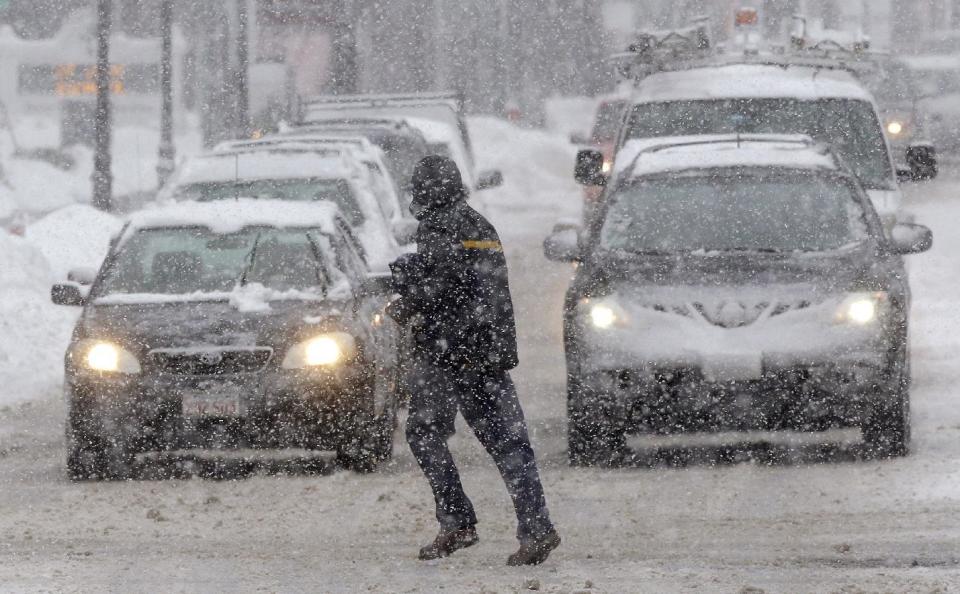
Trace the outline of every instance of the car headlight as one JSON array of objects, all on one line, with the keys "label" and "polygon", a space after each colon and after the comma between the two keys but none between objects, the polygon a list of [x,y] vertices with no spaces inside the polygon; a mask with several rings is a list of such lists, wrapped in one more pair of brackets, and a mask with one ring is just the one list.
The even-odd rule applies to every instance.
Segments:
[{"label": "car headlight", "polygon": [[625,325],[627,316],[615,299],[608,297],[596,300],[590,299],[585,299],[581,301],[581,314],[584,318],[584,322],[591,327],[598,330],[607,330],[617,326]]},{"label": "car headlight", "polygon": [[590,318],[594,327],[601,329],[606,329],[611,327],[616,322],[617,318],[616,314],[612,308],[604,304],[594,304],[590,310]]},{"label": "car headlight", "polygon": [[612,169],[613,166],[613,162],[609,160],[605,159],[604,160],[602,164],[601,169],[601,170],[603,174],[609,174]]},{"label": "car headlight", "polygon": [[836,314],[837,323],[845,323],[857,325],[864,325],[871,324],[882,315],[887,299],[885,293],[878,292],[874,293],[859,293],[851,294],[843,300]]},{"label": "car headlight", "polygon": [[356,355],[356,341],[351,335],[340,332],[334,332],[320,335],[294,345],[287,353],[282,363],[283,369],[300,369],[314,367],[333,367],[351,359]]},{"label": "car headlight", "polygon": [[895,136],[900,135],[903,131],[904,127],[902,123],[898,121],[890,121],[887,126],[887,130],[890,135]]},{"label": "car headlight", "polygon": [[73,351],[73,357],[79,361],[80,366],[88,370],[105,373],[137,374],[141,372],[141,365],[135,356],[127,350],[112,342],[97,340],[85,340],[78,343]]}]

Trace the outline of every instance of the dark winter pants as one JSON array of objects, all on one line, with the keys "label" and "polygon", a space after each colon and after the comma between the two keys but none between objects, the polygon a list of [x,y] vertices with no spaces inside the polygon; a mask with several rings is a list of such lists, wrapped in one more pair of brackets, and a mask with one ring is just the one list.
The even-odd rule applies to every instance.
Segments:
[{"label": "dark winter pants", "polygon": [[512,380],[506,371],[457,370],[441,367],[425,362],[415,362],[410,380],[411,401],[406,433],[408,442],[434,493],[437,518],[444,529],[455,529],[475,525],[477,520],[473,507],[463,489],[459,474],[446,442],[455,432],[455,419],[458,409],[495,462],[512,499],[518,519],[518,538],[523,541],[539,538],[552,530],[544,495],[523,415]]}]

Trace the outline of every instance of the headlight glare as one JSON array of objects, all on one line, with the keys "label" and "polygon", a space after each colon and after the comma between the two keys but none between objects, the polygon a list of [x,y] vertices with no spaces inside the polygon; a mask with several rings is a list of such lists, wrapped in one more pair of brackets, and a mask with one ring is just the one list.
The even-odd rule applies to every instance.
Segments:
[{"label": "headlight glare", "polygon": [[887,128],[888,133],[894,136],[901,134],[903,130],[903,124],[898,121],[892,121],[888,123]]},{"label": "headlight glare", "polygon": [[886,294],[878,292],[879,293],[859,293],[848,296],[842,303],[837,313],[837,322],[846,323],[863,326],[872,323],[881,315],[883,306],[886,302]]},{"label": "headlight glare", "polygon": [[91,371],[106,373],[137,374],[141,372],[140,364],[136,357],[127,350],[109,341],[91,340],[84,340],[77,344],[73,351],[81,363],[83,367]]},{"label": "headlight glare", "polygon": [[283,369],[301,369],[314,367],[331,367],[339,365],[353,358],[356,353],[356,344],[354,338],[348,334],[340,332],[334,332],[320,335],[295,345],[289,350],[282,363]]},{"label": "headlight glare", "polygon": [[617,318],[616,314],[612,308],[604,304],[594,304],[590,310],[590,316],[592,324],[599,329],[608,329],[615,323]]},{"label": "headlight glare", "polygon": [[336,340],[330,337],[322,336],[309,341],[306,346],[306,363],[308,366],[329,365],[335,364],[341,360],[343,356],[343,352],[340,346]]}]

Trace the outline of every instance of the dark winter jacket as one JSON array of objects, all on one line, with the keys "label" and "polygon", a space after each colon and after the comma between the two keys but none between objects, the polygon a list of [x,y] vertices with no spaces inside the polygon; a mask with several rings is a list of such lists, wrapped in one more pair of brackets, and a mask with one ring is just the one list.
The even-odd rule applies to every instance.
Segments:
[{"label": "dark winter jacket", "polygon": [[[390,306],[390,314],[401,324],[409,323],[416,350],[439,365],[508,370],[518,365],[514,312],[509,287],[506,261],[499,238],[493,226],[464,201],[466,194],[456,174],[456,184],[443,183],[444,192],[433,193],[419,214],[420,222],[417,235],[418,253],[403,257],[393,264],[395,287],[401,298]],[[414,201],[418,200],[416,173],[413,181]],[[440,169],[448,169],[448,162]]]}]

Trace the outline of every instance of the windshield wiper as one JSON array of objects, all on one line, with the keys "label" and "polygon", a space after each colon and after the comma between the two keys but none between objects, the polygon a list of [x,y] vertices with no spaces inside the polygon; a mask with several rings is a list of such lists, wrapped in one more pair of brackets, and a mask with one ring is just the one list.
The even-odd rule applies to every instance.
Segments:
[{"label": "windshield wiper", "polygon": [[248,275],[252,269],[256,260],[256,254],[262,234],[259,231],[256,236],[252,247],[247,256],[248,260],[249,260],[242,273],[239,282],[241,287],[246,285]]},{"label": "windshield wiper", "polygon": [[654,249],[641,249],[619,248],[614,248],[618,251],[635,256],[669,256],[674,255],[674,252]]},{"label": "windshield wiper", "polygon": [[725,252],[740,253],[754,253],[777,254],[783,254],[787,251],[775,248],[760,247],[756,248],[738,247],[733,248],[702,248],[695,251],[703,251],[707,253],[721,253]]}]

